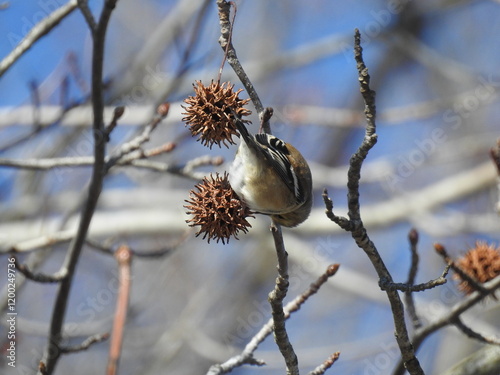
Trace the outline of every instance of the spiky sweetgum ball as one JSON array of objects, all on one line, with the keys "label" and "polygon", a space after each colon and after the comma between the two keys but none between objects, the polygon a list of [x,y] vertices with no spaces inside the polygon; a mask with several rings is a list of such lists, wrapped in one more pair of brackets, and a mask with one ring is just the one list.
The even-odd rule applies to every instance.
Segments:
[{"label": "spiky sweetgum ball", "polygon": [[[193,84],[195,95],[187,98],[183,101],[188,105],[183,107],[185,111],[183,120],[190,129],[193,136],[199,136],[198,140],[200,140],[203,145],[211,147],[216,143],[221,148],[221,143],[228,147],[228,144],[235,144],[231,136],[238,134],[234,122],[233,110],[238,114],[240,118],[250,115],[251,111],[243,107],[249,102],[249,99],[242,99],[238,96],[242,89],[234,91],[234,86],[229,82],[220,83],[212,81],[209,86],[204,86],[201,81],[197,81]],[[250,121],[242,120],[245,123]]]},{"label": "spiky sweetgum ball", "polygon": [[[467,251],[467,253],[456,261],[456,265],[460,267],[468,276],[480,283],[484,283],[493,279],[500,275],[500,249],[483,241],[477,241],[475,247]],[[465,280],[461,279],[460,275],[456,274],[455,273],[454,278],[459,281],[458,288],[466,294],[470,294],[476,290]]]},{"label": "spiky sweetgum ball", "polygon": [[189,200],[185,201],[189,204],[185,206],[192,218],[186,221],[191,227],[200,226],[196,236],[203,234],[203,239],[208,238],[208,243],[212,238],[217,241],[221,240],[223,244],[232,236],[236,238],[239,231],[246,233],[251,226],[246,219],[253,216],[249,208],[239,199],[229,183],[227,172],[222,176],[216,174],[215,178],[211,175],[203,179],[201,183],[195,185],[196,191],[191,189]]}]

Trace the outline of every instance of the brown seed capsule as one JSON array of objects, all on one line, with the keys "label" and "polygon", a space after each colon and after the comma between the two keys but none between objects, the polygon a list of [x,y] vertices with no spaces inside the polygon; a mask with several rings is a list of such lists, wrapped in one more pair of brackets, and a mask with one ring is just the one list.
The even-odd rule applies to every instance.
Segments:
[{"label": "brown seed capsule", "polygon": [[[500,249],[481,241],[477,241],[475,247],[471,249],[454,263],[473,279],[480,283],[484,283],[491,280],[500,275]],[[456,274],[455,273],[454,278],[460,281],[458,287],[466,294],[470,294],[476,290],[470,286],[467,281],[461,279],[460,275]]]},{"label": "brown seed capsule", "polygon": [[205,86],[198,80],[194,86],[195,96],[190,96],[183,101],[188,105],[183,107],[185,110],[183,120],[190,129],[193,136],[199,136],[198,140],[200,140],[203,145],[211,147],[215,143],[220,147],[222,142],[227,148],[229,144],[235,144],[231,136],[238,134],[234,124],[233,109],[240,117],[247,116],[252,112],[243,107],[249,102],[249,99],[242,99],[238,97],[239,93],[243,90],[233,91],[234,86],[229,82],[220,83],[212,81],[209,86]]},{"label": "brown seed capsule", "polygon": [[246,219],[253,216],[250,210],[237,196],[231,187],[228,181],[228,176],[226,172],[222,177],[217,174],[215,178],[211,175],[195,186],[197,191],[191,190],[190,195],[190,199],[185,201],[189,204],[184,206],[193,217],[186,221],[191,226],[199,226],[200,228],[196,235],[197,236],[203,233],[203,239],[208,238],[208,243],[212,239],[221,240],[223,244],[232,236],[236,238],[239,231],[246,233],[251,226]]}]

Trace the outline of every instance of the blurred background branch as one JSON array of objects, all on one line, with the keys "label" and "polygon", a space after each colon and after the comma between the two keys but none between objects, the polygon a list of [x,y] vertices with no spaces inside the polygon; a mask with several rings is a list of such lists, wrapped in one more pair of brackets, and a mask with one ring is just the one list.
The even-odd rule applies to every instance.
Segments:
[{"label": "blurred background branch", "polygon": [[[410,285],[421,285],[441,274],[445,265],[433,251],[433,243],[445,243],[450,258],[456,261],[479,240],[498,246],[498,166],[489,150],[497,148],[500,77],[497,73],[496,25],[500,14],[499,1],[370,2],[237,0],[238,12],[232,38],[240,61],[264,104],[275,108],[271,123],[275,135],[297,146],[312,166],[315,202],[311,217],[301,226],[283,232],[289,257],[289,297],[298,296],[320,277],[329,263],[343,264],[337,274],[322,285],[319,298],[310,299],[286,326],[303,372],[321,370],[334,351],[343,351],[331,372],[387,374],[396,372],[399,359],[390,307],[370,262],[358,253],[350,235],[326,219],[320,193],[327,187],[337,215],[347,216],[346,189],[349,158],[363,136],[364,114],[352,53],[352,30],[359,28],[373,89],[377,91],[378,143],[364,163],[359,184],[362,220],[396,284],[408,281],[411,264],[407,236],[412,227],[418,231],[418,271]],[[61,356],[54,374],[103,373],[110,343],[88,344],[89,340],[111,331],[118,292],[118,274],[112,255],[123,242],[134,252],[133,279],[120,362],[120,374],[206,373],[211,366],[239,355],[269,321],[271,313],[266,297],[275,280],[275,253],[266,218],[257,215],[249,232],[226,245],[202,242],[187,228],[184,201],[193,182],[213,172],[222,173],[234,157],[235,147],[207,150],[193,139],[182,122],[182,104],[197,79],[208,85],[218,74],[224,52],[217,44],[221,33],[216,1],[171,0],[163,2],[119,2],[109,27],[102,81],[104,126],[111,124],[116,107],[125,107],[107,142],[105,163],[118,156],[106,177],[78,263],[63,325],[61,348],[86,348],[85,352]],[[0,43],[0,192],[0,266],[6,263],[11,250],[33,275],[56,275],[78,230],[79,213],[85,201],[94,162],[91,97],[92,34],[87,21],[99,15],[101,3],[87,2],[86,14],[73,11],[78,2],[39,1],[2,7],[0,27],[6,43]],[[426,327],[449,320],[426,337],[417,354],[425,373],[438,374],[467,367],[463,359],[488,350],[483,341],[498,342],[499,302],[485,297],[459,314],[460,323],[449,314],[472,297],[463,295],[452,270],[445,285],[411,295],[422,328],[410,328],[410,338],[418,339]],[[18,313],[16,340],[18,370],[35,373],[47,342],[53,305],[57,292],[55,285],[36,283],[17,271],[15,283]],[[264,340],[252,352],[265,367],[241,366],[232,373],[283,374],[283,359],[272,340]],[[170,102],[170,111],[147,142],[125,153],[121,147],[140,135],[155,116],[159,103]],[[469,359],[477,373],[485,361],[497,372],[495,355]],[[221,79],[242,87],[234,71],[225,67]],[[8,288],[1,280],[0,307],[8,307]],[[0,325],[0,345],[8,349],[6,321]],[[254,111],[252,133],[261,122]],[[1,361],[0,372],[8,367]]]}]

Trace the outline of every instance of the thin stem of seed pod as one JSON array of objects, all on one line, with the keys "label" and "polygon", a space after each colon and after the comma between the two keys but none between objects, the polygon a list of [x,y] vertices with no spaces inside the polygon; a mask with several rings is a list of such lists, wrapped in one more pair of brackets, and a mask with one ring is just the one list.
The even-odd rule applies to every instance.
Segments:
[{"label": "thin stem of seed pod", "polygon": [[231,2],[234,8],[234,11],[232,19],[230,23],[230,27],[229,31],[228,36],[230,42],[226,44],[226,48],[225,48],[223,57],[217,78],[217,82],[220,83],[223,69],[226,61],[227,59],[229,48],[232,44],[233,27],[236,16],[237,11],[237,7],[235,3]]},{"label": "thin stem of seed pod", "polygon": [[[231,39],[232,33],[232,23],[230,20],[230,8],[235,3],[222,0],[217,0],[218,12],[220,22],[221,34],[219,39],[219,43],[224,51],[228,62],[245,88],[246,91],[252,101],[260,119],[263,115],[264,111],[264,107],[252,83],[243,68],[238,58]],[[270,129],[264,129],[264,130],[268,134]]]}]

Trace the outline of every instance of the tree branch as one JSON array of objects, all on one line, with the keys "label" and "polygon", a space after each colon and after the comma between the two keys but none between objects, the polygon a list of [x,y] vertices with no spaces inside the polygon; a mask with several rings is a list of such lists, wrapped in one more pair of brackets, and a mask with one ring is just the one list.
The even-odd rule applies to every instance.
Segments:
[{"label": "tree branch", "polygon": [[[364,251],[372,263],[382,284],[393,284],[392,277],[384,263],[375,245],[370,239],[361,219],[359,197],[359,185],[362,164],[369,151],[375,144],[377,140],[375,120],[376,113],[375,100],[375,92],[369,87],[370,79],[368,70],[364,64],[359,30],[355,29],[354,53],[357,66],[360,89],[365,105],[366,128],[364,139],[356,152],[352,155],[348,172],[347,194],[349,219],[338,217],[332,213],[333,204],[325,193],[323,197],[327,210],[327,216],[343,228],[350,232],[358,247]],[[414,349],[410,341],[405,321],[404,307],[397,291],[393,290],[386,290],[391,307],[395,328],[395,336],[406,368],[411,375],[424,375],[423,371],[415,354]]]},{"label": "tree branch", "polygon": [[445,268],[441,276],[437,278],[424,283],[414,285],[409,283],[401,283],[387,282],[387,280],[379,280],[379,285],[382,290],[397,290],[402,291],[406,293],[419,292],[434,288],[441,285],[445,284],[447,281],[446,277],[449,271],[450,267],[448,264]]},{"label": "tree branch", "polygon": [[340,352],[335,352],[324,362],[313,370],[307,375],[323,375],[338,359],[340,355]]},{"label": "tree branch", "polygon": [[[46,374],[52,375],[61,353],[62,328],[66,312],[67,304],[74,274],[87,233],[93,215],[102,189],[103,180],[105,173],[105,149],[106,143],[104,137],[105,131],[103,119],[104,102],[102,88],[104,51],[106,31],[111,14],[118,0],[105,0],[97,27],[93,35],[92,82],[92,103],[93,111],[94,155],[95,161],[86,199],[81,214],[77,233],[71,242],[63,265],[60,273],[67,273],[67,277],[61,282],[55,301],[47,344],[41,361],[44,365]],[[39,375],[43,372],[39,371]]]},{"label": "tree branch", "polygon": [[[410,244],[411,260],[411,264],[408,276],[407,284],[412,286],[415,284],[415,280],[418,269],[419,257],[417,249],[419,235],[416,229],[412,228],[409,233],[408,238]],[[413,297],[412,291],[408,290],[409,291],[405,291],[405,300],[407,308],[408,313],[410,317],[414,329],[421,327],[422,323],[417,313]]]},{"label": "tree branch", "polygon": [[106,374],[109,375],[116,375],[118,368],[118,364],[121,352],[124,326],[126,321],[129,297],[130,297],[131,279],[131,269],[132,253],[129,247],[123,244],[115,253],[115,258],[117,261],[119,269],[119,289],[112,334]]},{"label": "tree branch", "polygon": [[439,375],[461,375],[465,374],[484,375],[500,374],[500,348],[497,346],[488,345],[475,352],[458,363],[448,370]]},{"label": "tree branch", "polygon": [[[416,351],[428,336],[440,329],[448,325],[454,324],[460,315],[500,288],[500,278],[496,278],[483,284],[484,292],[477,291],[465,297],[451,308],[448,313],[426,326],[416,330],[413,339],[413,344]],[[402,362],[400,362],[393,375],[403,375],[405,370]]]},{"label": "tree branch", "polygon": [[90,337],[89,337],[80,344],[75,346],[69,346],[61,347],[60,349],[61,353],[65,354],[74,353],[86,350],[90,348],[93,344],[98,343],[99,343],[108,339],[109,338],[109,334],[107,333],[103,333],[105,334],[97,334]]},{"label": "tree branch", "polygon": [[[117,151],[106,161],[105,165],[106,172],[119,161],[125,159],[125,156],[130,154],[134,151],[138,150],[145,142],[149,141],[151,134],[161,121],[168,115],[169,109],[169,104],[165,103],[160,105],[157,110],[157,113],[150,122],[146,125],[141,133],[129,141],[121,145]],[[111,130],[116,126],[116,121],[114,118],[111,124],[106,131],[106,138]],[[139,156],[144,156],[144,153],[139,153]],[[173,150],[173,147],[168,150]]]},{"label": "tree branch", "polygon": [[460,318],[461,317],[458,317],[454,320],[453,325],[455,326],[464,334],[468,337],[476,340],[482,343],[487,344],[496,345],[500,345],[500,341],[492,338],[486,337],[480,333],[475,331],[471,328],[466,325]]},{"label": "tree branch", "polygon": [[97,26],[97,25],[93,15],[89,7],[88,6],[88,0],[78,0],[78,6],[87,23],[88,26],[92,33],[96,32]]},{"label": "tree branch", "polygon": [[31,271],[28,266],[19,263],[17,257],[13,256],[15,260],[15,265],[17,270],[21,273],[28,279],[36,282],[43,283],[56,283],[61,281],[68,275],[58,272],[52,275],[37,273],[36,274]]},{"label": "tree branch", "polygon": [[[201,179],[206,173],[195,172],[195,169],[204,166],[220,166],[225,160],[219,156],[214,157],[207,155],[198,157],[188,161],[182,165],[175,165],[157,161],[150,160],[147,158],[170,152],[174,149],[175,144],[171,143],[167,143],[163,145],[149,150],[133,150],[128,154],[124,154],[119,158],[105,157],[105,163],[109,168],[116,167],[133,167],[152,170],[152,171],[168,173],[196,180]],[[93,165],[95,161],[94,157],[90,156],[88,157],[68,157],[37,159],[18,159],[0,158],[0,166],[14,168],[37,170],[45,170],[61,168],[82,167],[88,167]]]},{"label": "tree branch", "polygon": [[281,229],[281,227],[273,221],[271,228],[277,253],[278,263],[278,276],[276,280],[275,288],[270,293],[268,299],[272,310],[274,337],[280,351],[285,360],[287,371],[287,375],[299,375],[297,357],[289,340],[285,325],[285,314],[283,308],[283,301],[287,293],[289,284],[288,277],[288,255],[285,249]]},{"label": "tree branch", "polygon": [[221,35],[219,39],[219,43],[227,57],[228,62],[245,88],[246,91],[255,107],[260,119],[264,124],[263,129],[265,133],[270,133],[269,121],[262,121],[264,114],[264,107],[252,83],[243,68],[236,54],[236,51],[232,43],[232,25],[230,19],[230,12],[231,6],[235,3],[222,0],[217,0],[218,12],[221,30]]},{"label": "tree branch", "polygon": [[448,267],[452,269],[455,273],[459,275],[461,279],[467,282],[469,286],[475,290],[479,291],[484,294],[489,294],[480,283],[465,272],[450,258],[443,244],[435,243],[434,246],[435,249],[438,254],[443,257],[444,261],[447,263]]},{"label": "tree branch", "polygon": [[0,63],[0,77],[26,52],[42,37],[51,31],[56,26],[77,7],[77,0],[70,0],[70,1],[54,11],[31,29],[28,33],[19,43]]},{"label": "tree branch", "polygon": [[[170,255],[172,253],[182,244],[184,243],[187,238],[189,238],[189,234],[193,232],[192,228],[186,230],[182,236],[172,244],[158,249],[139,250],[129,249],[131,253],[134,257],[149,259],[154,259]],[[92,240],[87,239],[87,244],[91,247],[105,254],[110,255],[114,255],[115,253],[114,249],[110,246],[103,244],[97,242]]]},{"label": "tree branch", "polygon": [[[244,364],[261,365],[266,364],[262,361],[254,358],[253,354],[259,345],[273,332],[274,322],[272,318],[264,325],[256,335],[255,334],[245,347],[242,353],[233,357],[221,364],[213,365],[207,373],[206,375],[219,375],[227,373]],[[317,280],[310,285],[308,289],[296,297],[283,308],[286,320],[290,317],[291,313],[298,311],[303,304],[313,295],[317,293],[324,283],[338,271],[340,264],[331,264],[327,269]]]}]

